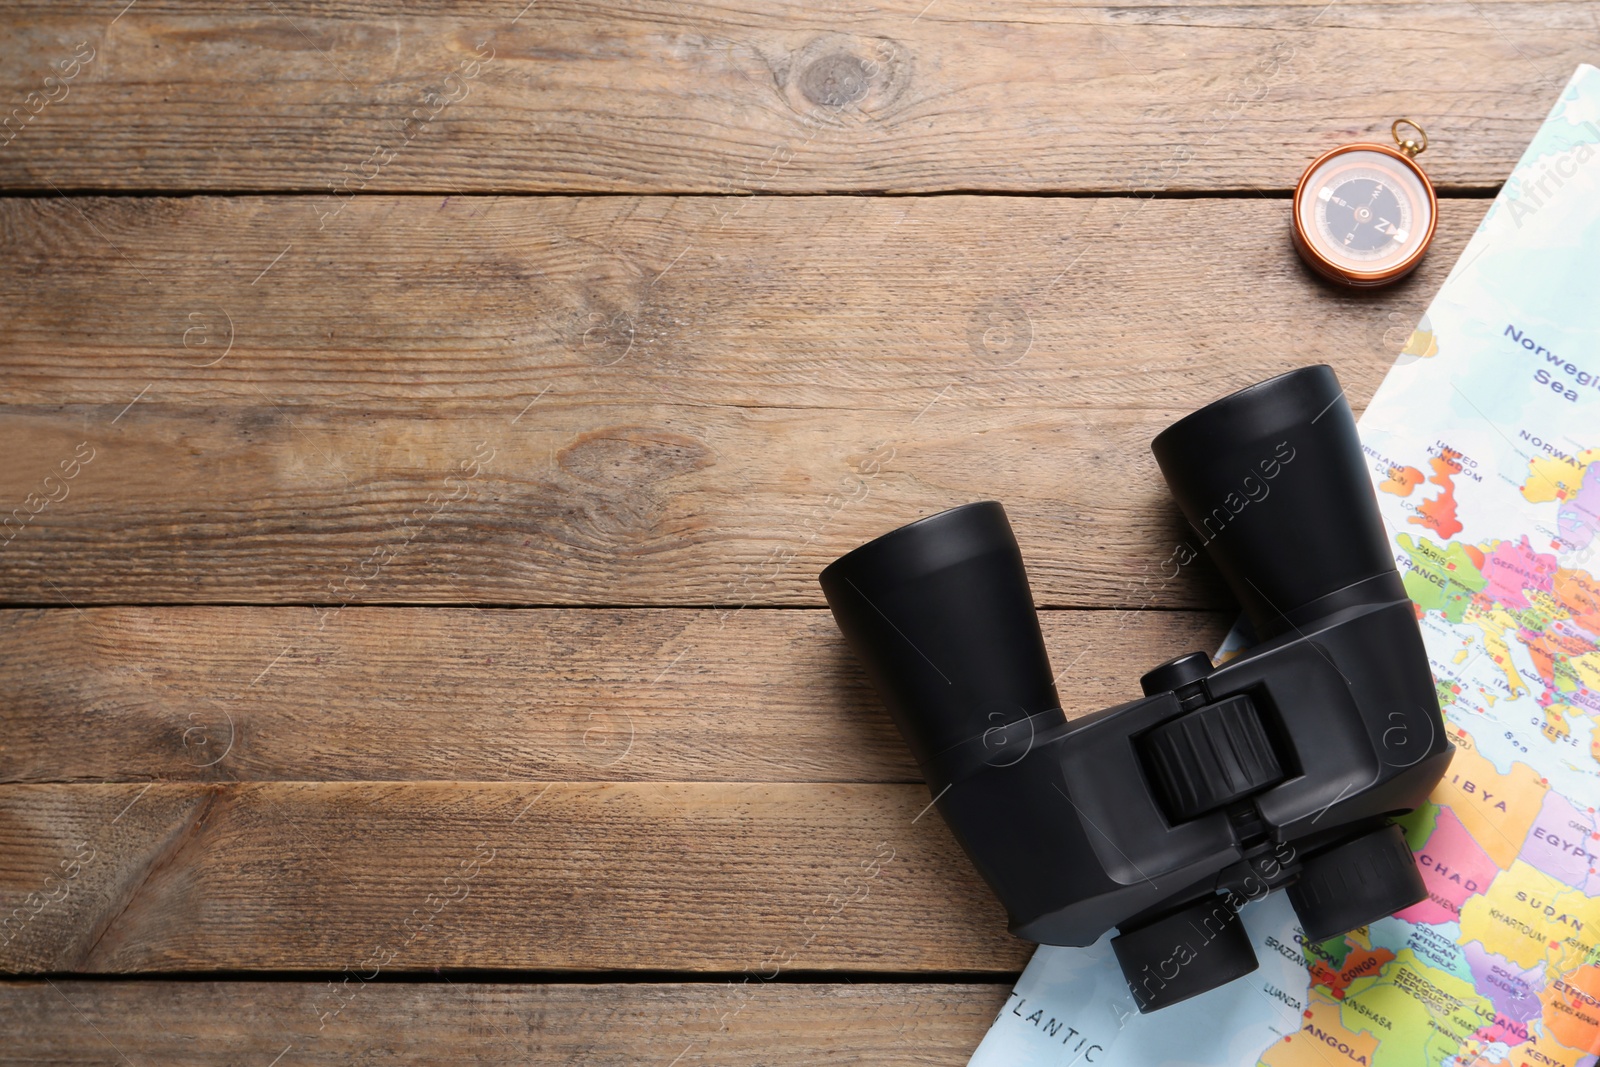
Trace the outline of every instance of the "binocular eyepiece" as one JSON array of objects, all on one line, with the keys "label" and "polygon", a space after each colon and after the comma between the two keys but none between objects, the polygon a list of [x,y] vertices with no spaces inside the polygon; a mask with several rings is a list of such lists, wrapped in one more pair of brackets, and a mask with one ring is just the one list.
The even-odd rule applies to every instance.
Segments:
[{"label": "binocular eyepiece", "polygon": [[[1201,651],[1180,656],[1142,675],[1142,698],[1068,722],[1061,708],[1020,551],[1000,503],[971,503],[919,520],[855,549],[826,568],[819,579],[837,623],[916,757],[943,817],[1008,912],[1012,933],[1048,945],[1087,946],[1115,926],[1113,948],[1141,1012],[1176,1003],[1255,970],[1257,960],[1236,911],[1245,902],[1284,887],[1309,939],[1326,940],[1424,899],[1424,884],[1394,818],[1422,804],[1452,757],[1416,617],[1391,556],[1349,406],[1331,368],[1315,365],[1284,374],[1211,403],[1164,430],[1151,444],[1159,466],[1194,534],[1243,606],[1259,642],[1220,667]],[[1182,565],[1199,554],[1187,543],[1172,558]]]}]

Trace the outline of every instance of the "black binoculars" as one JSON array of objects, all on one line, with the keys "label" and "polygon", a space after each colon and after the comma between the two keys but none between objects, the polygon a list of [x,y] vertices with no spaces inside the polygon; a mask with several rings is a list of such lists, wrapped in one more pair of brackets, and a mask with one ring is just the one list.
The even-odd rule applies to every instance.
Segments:
[{"label": "black binoculars", "polygon": [[1202,651],[1180,656],[1142,675],[1143,698],[1069,721],[1063,714],[1016,540],[999,502],[971,503],[913,522],[840,557],[819,578],[838,624],[915,756],[943,817],[1007,910],[1013,934],[1049,945],[1088,946],[1114,927],[1113,949],[1140,1011],[1155,1011],[1250,973],[1258,964],[1237,907],[1284,887],[1308,940],[1321,942],[1423,900],[1426,888],[1395,818],[1423,804],[1452,757],[1416,615],[1391,556],[1349,405],[1331,367],[1313,366],[1289,372],[1216,401],[1171,425],[1151,442],[1156,460],[1189,525],[1242,604],[1257,642],[1219,667]]}]

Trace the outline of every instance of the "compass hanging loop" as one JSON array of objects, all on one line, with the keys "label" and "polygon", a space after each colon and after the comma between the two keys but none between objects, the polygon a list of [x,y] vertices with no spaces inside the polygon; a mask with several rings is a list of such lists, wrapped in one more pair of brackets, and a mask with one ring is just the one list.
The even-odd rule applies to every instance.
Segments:
[{"label": "compass hanging loop", "polygon": [[[1412,159],[1426,150],[1428,143],[1428,138],[1425,130],[1414,121],[1408,118],[1399,118],[1391,125],[1391,135],[1395,141],[1400,151]],[[1400,131],[1401,126],[1408,126],[1419,134],[1420,140],[1408,137],[1402,137]]]}]

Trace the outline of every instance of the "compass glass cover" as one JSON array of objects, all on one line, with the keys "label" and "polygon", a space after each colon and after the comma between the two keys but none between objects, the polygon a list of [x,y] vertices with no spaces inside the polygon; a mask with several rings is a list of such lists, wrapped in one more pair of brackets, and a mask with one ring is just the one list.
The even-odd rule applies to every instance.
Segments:
[{"label": "compass glass cover", "polygon": [[1324,160],[1307,179],[1297,209],[1302,232],[1314,250],[1333,263],[1357,272],[1381,272],[1395,267],[1418,251],[1431,226],[1431,203],[1421,179],[1402,162],[1386,154],[1366,149],[1353,149]]}]

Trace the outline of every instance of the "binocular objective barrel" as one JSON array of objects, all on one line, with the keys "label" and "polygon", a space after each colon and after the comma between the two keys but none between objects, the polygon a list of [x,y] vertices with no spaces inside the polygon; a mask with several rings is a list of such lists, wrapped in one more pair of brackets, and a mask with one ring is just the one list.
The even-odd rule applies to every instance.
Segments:
[{"label": "binocular objective barrel", "polygon": [[1288,372],[1220,399],[1176,422],[1152,440],[1152,452],[1200,547],[1210,555],[1241,602],[1259,637],[1270,637],[1348,604],[1403,598],[1350,408],[1332,368],[1320,364]]},{"label": "binocular objective barrel", "polygon": [[1040,713],[1060,722],[1060,706],[1019,549],[1002,505],[991,501],[957,507],[904,526],[843,556],[821,572],[820,583],[838,624],[934,789],[946,784],[954,770],[951,750],[987,755],[1002,764],[1025,743]]}]

